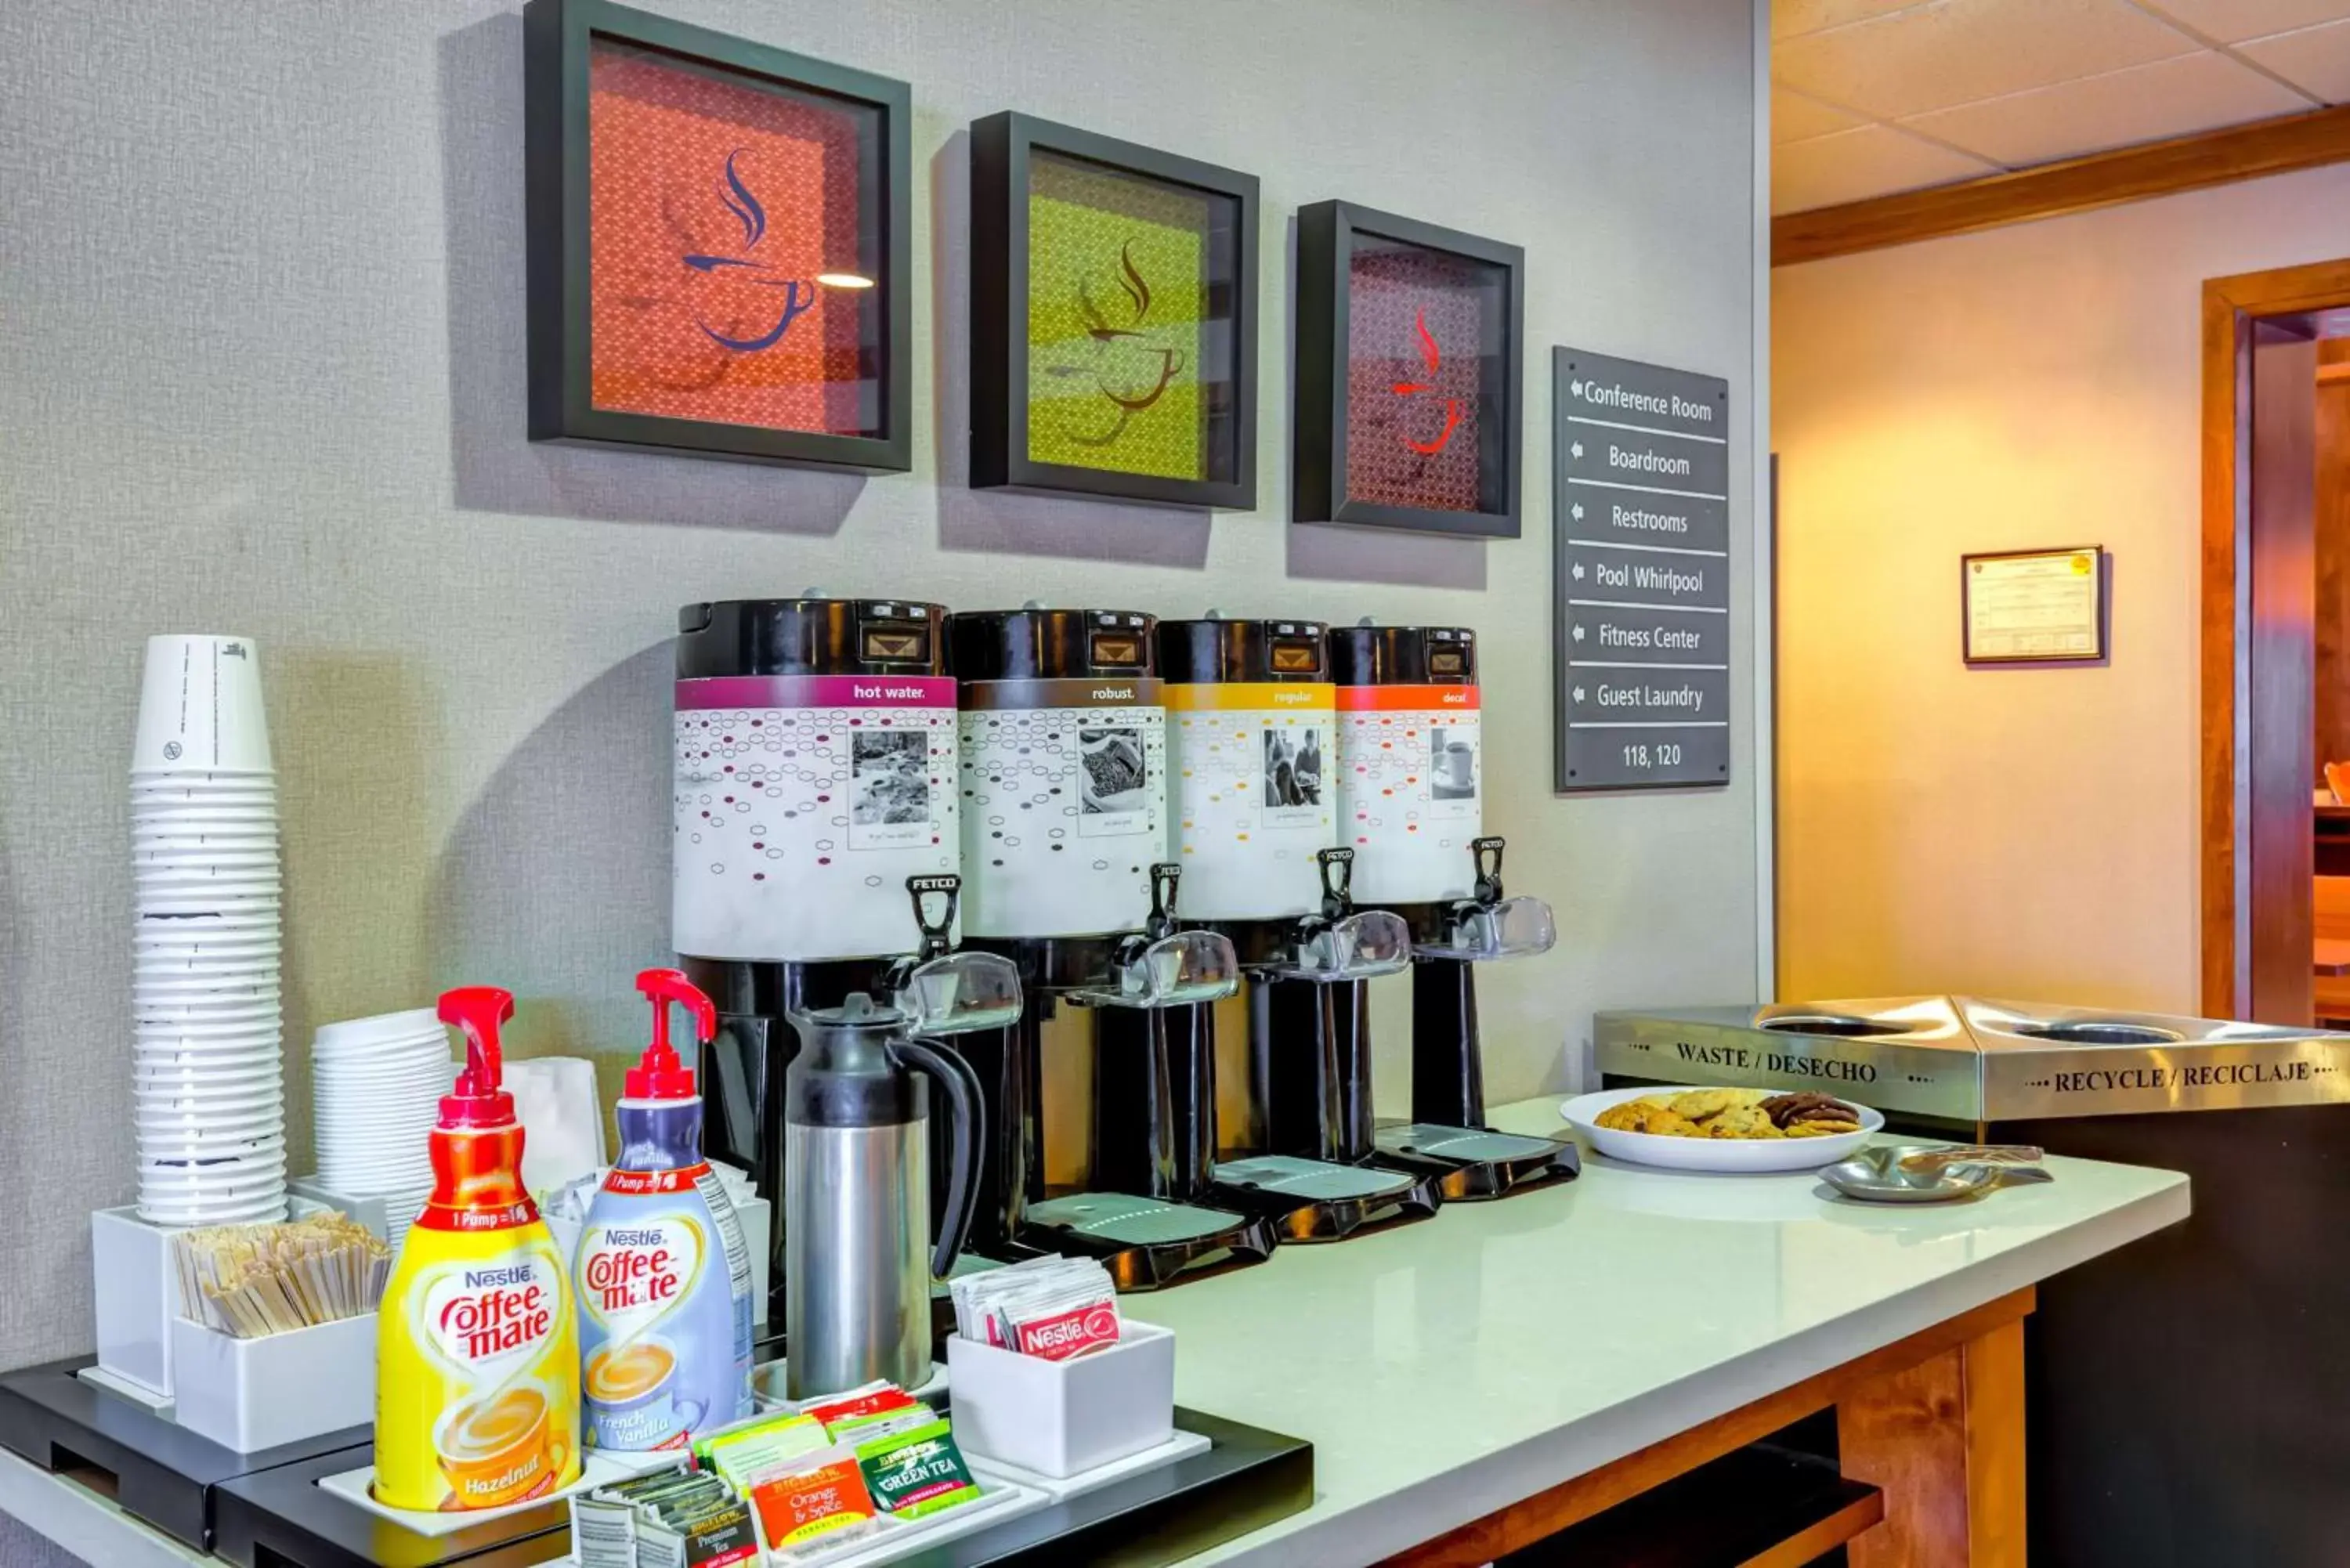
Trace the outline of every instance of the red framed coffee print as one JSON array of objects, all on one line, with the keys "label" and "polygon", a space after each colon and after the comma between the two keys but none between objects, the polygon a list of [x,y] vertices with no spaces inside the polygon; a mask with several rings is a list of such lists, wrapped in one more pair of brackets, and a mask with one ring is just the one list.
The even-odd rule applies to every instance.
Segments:
[{"label": "red framed coffee print", "polygon": [[1482,536],[1516,537],[1519,524],[1523,259],[1521,248],[1331,200],[1301,209],[1298,233],[1297,405],[1293,421],[1293,521],[1362,524]]},{"label": "red framed coffee print", "polygon": [[532,0],[525,8],[532,439],[600,443],[833,468],[903,471],[910,466],[908,85],[596,0]]}]

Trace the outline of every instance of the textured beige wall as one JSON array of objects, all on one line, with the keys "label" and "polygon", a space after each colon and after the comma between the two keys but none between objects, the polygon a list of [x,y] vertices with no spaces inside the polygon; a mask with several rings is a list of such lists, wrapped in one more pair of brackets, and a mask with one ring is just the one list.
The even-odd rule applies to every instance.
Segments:
[{"label": "textured beige wall", "polygon": [[[2350,169],[2337,168],[1775,272],[1773,307],[1773,441],[1779,454],[1780,994],[1791,999],[1956,991],[2189,1012],[2197,1006],[2199,292],[2204,278],[2350,255]],[[2101,670],[1968,670],[1960,659],[1959,557],[1964,552],[2102,543],[2112,557],[2111,663]]]},{"label": "textured beige wall", "polygon": [[[0,1366],[88,1345],[87,1210],[131,1195],[126,1035],[130,892],[122,784],[141,638],[161,630],[234,630],[261,643],[286,809],[291,1091],[307,1098],[303,1042],[317,1021],[421,1003],[460,979],[513,987],[521,1050],[625,1053],[642,1039],[632,971],[667,954],[667,642],[680,602],[802,589],[930,597],[962,607],[1045,602],[1467,622],[1485,634],[1491,826],[1512,836],[1511,885],[1560,906],[1563,946],[1489,985],[1492,1085],[1504,1097],[1560,1083],[1593,1006],[1749,996],[1756,962],[1752,711],[1742,706],[1736,784],[1711,794],[1561,801],[1549,794],[1549,345],[1564,341],[1727,375],[1742,405],[1752,391],[1752,26],[1745,0],[1313,0],[1082,4],[1076,0],[663,0],[675,16],[915,82],[916,471],[872,480],[525,443],[519,13],[496,0],[243,0],[232,6],[49,0],[0,9],[0,1174],[16,1288],[0,1292]],[[1259,513],[1213,516],[964,490],[965,125],[1010,106],[1261,173],[1265,212]],[[1333,195],[1522,243],[1529,254],[1525,538],[1497,545],[1286,527],[1287,215]],[[1400,1093],[1401,1012],[1390,1012],[1386,1097]],[[1733,491],[1751,487],[1751,452],[1733,447]]]}]

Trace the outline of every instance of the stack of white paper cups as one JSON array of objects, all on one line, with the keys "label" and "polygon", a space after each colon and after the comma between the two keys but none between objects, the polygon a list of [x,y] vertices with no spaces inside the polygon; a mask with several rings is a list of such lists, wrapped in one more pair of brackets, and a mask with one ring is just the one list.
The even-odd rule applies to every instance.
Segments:
[{"label": "stack of white paper cups", "polygon": [[455,1070],[447,1033],[432,1007],[411,1012],[328,1024],[317,1030],[312,1049],[315,1131],[318,1181],[336,1195],[383,1199],[389,1241],[396,1254],[411,1224],[421,1211],[433,1186],[430,1133],[438,1122],[440,1098],[452,1091]]},{"label": "stack of white paper cups", "polygon": [[160,636],[149,639],[130,781],[136,910],[134,1008],[136,1126],[141,1217],[157,1225],[198,1225],[283,1219],[286,1204],[280,1002],[281,899],[276,797],[255,649],[251,639],[228,636]]}]

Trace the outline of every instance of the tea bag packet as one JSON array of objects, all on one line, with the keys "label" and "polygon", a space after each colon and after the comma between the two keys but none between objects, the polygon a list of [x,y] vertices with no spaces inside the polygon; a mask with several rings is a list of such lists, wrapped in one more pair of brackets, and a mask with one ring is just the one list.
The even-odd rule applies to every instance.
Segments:
[{"label": "tea bag packet", "polygon": [[762,1551],[750,1507],[730,1489],[718,1482],[715,1495],[695,1494],[644,1506],[634,1568],[732,1568],[760,1563]]},{"label": "tea bag packet", "polygon": [[760,1475],[790,1467],[795,1460],[826,1447],[828,1439],[823,1424],[805,1413],[784,1413],[753,1421],[697,1440],[692,1447],[697,1459],[738,1488],[745,1488]]},{"label": "tea bag packet", "polygon": [[800,1412],[822,1423],[832,1440],[839,1440],[844,1425],[894,1412],[917,1408],[920,1403],[910,1394],[895,1385],[885,1381],[868,1385],[803,1405]]},{"label": "tea bag packet", "polygon": [[893,1435],[933,1423],[941,1418],[927,1404],[909,1399],[904,1404],[842,1417],[827,1424],[827,1435],[834,1443],[859,1446],[877,1438]]},{"label": "tea bag packet", "polygon": [[948,1422],[938,1420],[906,1431],[873,1438],[858,1445],[856,1458],[876,1506],[890,1517],[908,1520],[925,1517],[975,1501],[982,1493],[954,1440]]},{"label": "tea bag packet", "polygon": [[878,1514],[857,1456],[847,1449],[833,1447],[803,1457],[796,1467],[762,1479],[746,1493],[768,1549],[779,1562],[823,1550],[874,1528]]},{"label": "tea bag packet", "polygon": [[675,1490],[694,1479],[693,1472],[675,1469],[658,1471],[572,1494],[570,1501],[573,1544],[577,1568],[636,1568],[639,1500]]}]

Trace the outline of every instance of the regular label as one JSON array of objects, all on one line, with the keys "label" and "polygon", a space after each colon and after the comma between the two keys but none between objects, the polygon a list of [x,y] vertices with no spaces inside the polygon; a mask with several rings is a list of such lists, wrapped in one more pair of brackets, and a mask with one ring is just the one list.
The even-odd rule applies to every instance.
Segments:
[{"label": "regular label", "polygon": [[1335,688],[1320,683],[1181,683],[1164,687],[1170,723],[1175,819],[1169,843],[1183,870],[1180,913],[1191,919],[1278,919],[1318,909],[1321,892],[1317,851],[1336,844]]}]

